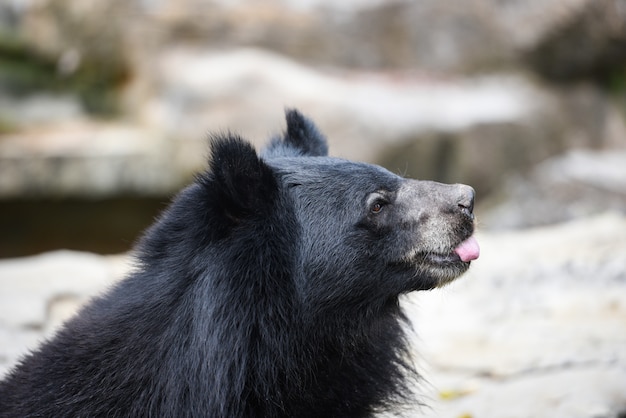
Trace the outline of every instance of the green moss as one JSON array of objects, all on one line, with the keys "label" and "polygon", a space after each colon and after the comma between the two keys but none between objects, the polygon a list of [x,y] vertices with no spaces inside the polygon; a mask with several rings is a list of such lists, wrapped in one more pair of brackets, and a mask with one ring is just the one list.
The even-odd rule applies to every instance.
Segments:
[{"label": "green moss", "polygon": [[69,92],[78,96],[87,112],[102,116],[112,116],[118,113],[118,90],[120,86],[128,77],[128,70],[118,62],[112,66],[87,56],[82,57],[81,64],[75,73],[65,76],[58,73],[56,60],[38,53],[17,38],[6,34],[0,34],[0,90],[15,96],[22,96],[34,93],[38,91],[61,92]]},{"label": "green moss", "polygon": [[3,134],[15,132],[17,129],[15,125],[9,120],[5,118],[0,115],[0,135]]},{"label": "green moss", "polygon": [[5,35],[0,35],[0,88],[12,95],[23,95],[34,91],[43,89],[48,90],[53,90],[57,89],[58,80],[54,77],[55,69],[54,64],[32,53],[22,44],[15,38]]},{"label": "green moss", "polygon": [[626,93],[626,66],[614,69],[609,75],[607,82],[608,90],[612,93],[620,95]]}]

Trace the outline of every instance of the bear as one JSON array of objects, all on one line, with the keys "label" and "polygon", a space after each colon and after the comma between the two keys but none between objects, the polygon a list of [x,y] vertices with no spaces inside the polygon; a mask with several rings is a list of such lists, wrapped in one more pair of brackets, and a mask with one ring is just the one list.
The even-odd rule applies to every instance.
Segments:
[{"label": "bear", "polygon": [[419,405],[414,388],[420,377],[411,358],[407,334],[410,326],[398,300],[401,294],[443,286],[463,274],[480,253],[474,234],[474,190],[469,186],[405,179],[376,165],[329,157],[327,141],[312,121],[296,110],[286,110],[286,132],[272,138],[261,152],[233,132],[213,136],[207,170],[196,177],[142,236],[133,251],[136,265],[126,278],[82,308],[53,337],[21,359],[0,384],[0,417],[365,417]]}]

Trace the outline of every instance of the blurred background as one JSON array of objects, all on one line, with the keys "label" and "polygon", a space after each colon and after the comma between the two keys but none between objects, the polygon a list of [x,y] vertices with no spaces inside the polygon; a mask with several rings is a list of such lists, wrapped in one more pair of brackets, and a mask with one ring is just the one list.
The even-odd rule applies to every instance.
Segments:
[{"label": "blurred background", "polygon": [[417,178],[472,184],[477,190],[483,229],[517,228],[557,222],[613,208],[626,208],[626,3],[615,0],[493,0],[448,1],[310,0],[219,1],[197,0],[1,0],[0,11],[0,257],[22,256],[61,247],[115,254],[129,249],[139,232],[148,225],[172,195],[205,166],[208,132],[233,129],[261,146],[270,134],[282,131],[284,107],[297,107],[313,118],[330,139],[332,154],[381,164],[395,172]]},{"label": "blurred background", "polygon": [[[598,361],[598,346],[609,345],[600,358],[619,374],[598,378],[617,391],[588,407],[542,415],[535,411],[512,416],[624,417],[626,403],[626,333],[626,0],[439,0],[391,1],[381,0],[0,0],[0,253],[4,290],[22,274],[18,266],[36,264],[31,258],[12,259],[64,248],[103,255],[125,253],[176,192],[205,167],[209,132],[232,130],[262,147],[269,136],[284,130],[284,108],[294,106],[312,118],[328,137],[332,155],[379,164],[408,177],[471,184],[478,192],[477,214],[486,245],[483,250],[508,248],[508,258],[484,255],[485,292],[503,288],[502,280],[528,278],[528,291],[536,291],[537,277],[545,278],[551,289],[547,300],[554,302],[575,277],[581,298],[589,293],[589,281],[605,284],[599,320],[612,325],[589,343],[590,361]],[[450,383],[454,390],[441,393],[442,400],[471,399],[483,369]],[[517,243],[524,243],[525,257],[543,258],[554,270],[531,273]],[[19,319],[4,338],[18,338],[18,324],[41,330],[38,321]],[[20,307],[5,300],[4,318],[17,317]],[[59,303],[72,298],[80,283],[55,295]],[[574,362],[575,355],[553,363],[536,360],[547,368]],[[472,416],[470,406],[442,416]],[[498,315],[482,317],[478,330]],[[502,410],[481,416],[509,417]],[[581,299],[572,299],[568,309],[581,306]],[[578,398],[571,393],[548,400]],[[537,363],[515,369],[521,374]],[[53,303],[41,308],[47,316]],[[558,247],[567,255],[550,253]],[[527,344],[541,347],[542,339]],[[15,355],[4,353],[7,363]],[[514,313],[524,313],[524,303]]]}]

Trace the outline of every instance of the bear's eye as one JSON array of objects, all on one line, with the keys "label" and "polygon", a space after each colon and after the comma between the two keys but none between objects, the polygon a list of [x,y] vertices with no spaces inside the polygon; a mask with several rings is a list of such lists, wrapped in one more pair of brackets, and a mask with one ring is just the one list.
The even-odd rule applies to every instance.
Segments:
[{"label": "bear's eye", "polygon": [[385,205],[385,202],[379,200],[373,203],[370,208],[370,211],[375,214],[381,213]]},{"label": "bear's eye", "polygon": [[386,196],[381,192],[375,192],[368,195],[367,200],[367,207],[370,213],[376,215],[382,212],[386,206],[390,203]]}]

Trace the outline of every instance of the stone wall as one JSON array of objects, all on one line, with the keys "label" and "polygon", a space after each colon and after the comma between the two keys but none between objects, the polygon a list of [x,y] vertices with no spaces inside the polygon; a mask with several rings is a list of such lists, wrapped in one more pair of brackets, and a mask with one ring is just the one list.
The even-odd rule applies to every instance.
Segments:
[{"label": "stone wall", "polygon": [[[399,173],[442,181],[472,183],[482,197],[499,196],[510,187],[507,179],[527,175],[536,164],[572,149],[617,150],[626,148],[623,100],[625,91],[601,82],[594,76],[563,77],[576,84],[554,85],[529,76],[529,69],[554,80],[537,59],[555,58],[548,51],[578,51],[566,46],[581,33],[593,33],[600,43],[620,42],[623,1],[515,1],[475,0],[461,9],[454,1],[394,2],[358,1],[347,4],[320,0],[306,3],[274,0],[259,2],[218,2],[194,0],[149,2],[115,0],[94,4],[68,0],[47,0],[16,5],[5,1],[0,9],[0,58],[23,69],[16,74],[36,74],[35,79],[0,71],[0,91],[7,90],[0,100],[0,199],[20,197],[107,197],[130,193],[167,196],[184,186],[195,172],[204,168],[207,132],[228,129],[240,132],[258,145],[281,128],[283,107],[298,107],[313,117],[328,135],[334,155],[380,163]],[[593,61],[620,63],[609,47],[584,56]],[[31,90],[10,93],[16,82],[34,81]],[[101,110],[118,112],[103,123]],[[560,54],[556,62],[568,68],[568,56]]]}]

